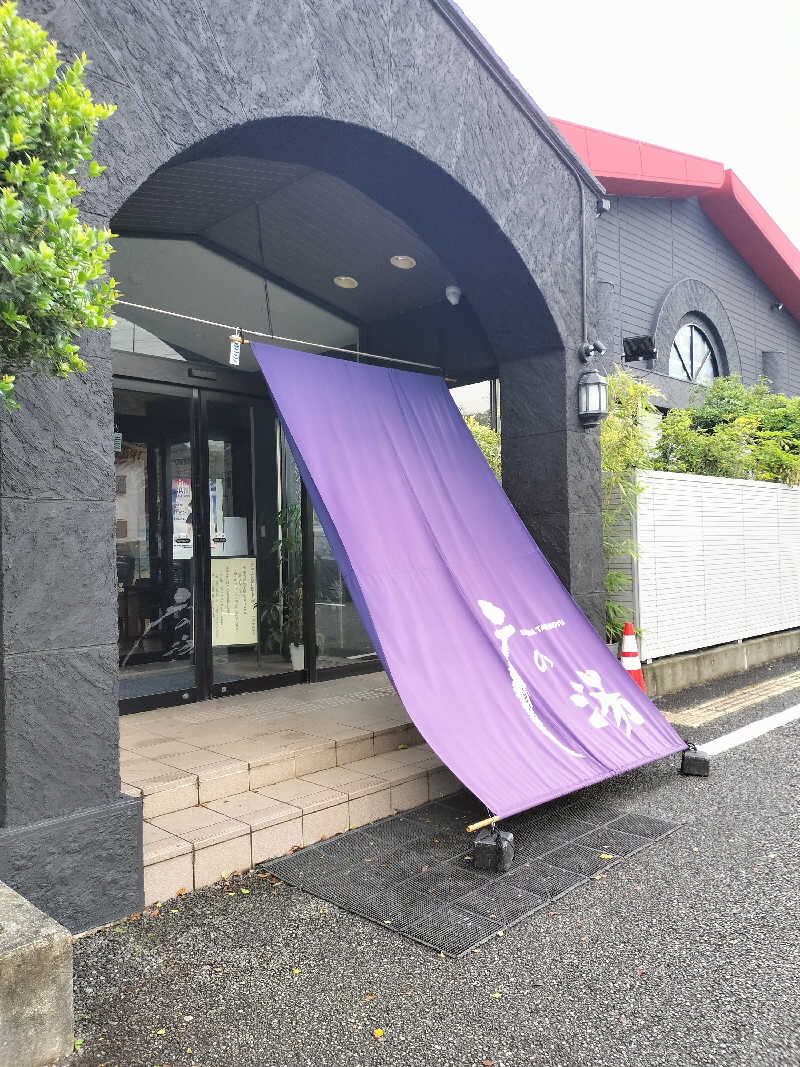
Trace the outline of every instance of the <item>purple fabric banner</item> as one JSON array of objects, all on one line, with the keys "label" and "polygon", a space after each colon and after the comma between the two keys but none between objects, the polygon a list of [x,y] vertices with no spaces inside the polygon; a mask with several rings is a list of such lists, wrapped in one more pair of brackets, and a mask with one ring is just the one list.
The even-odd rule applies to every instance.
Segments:
[{"label": "purple fabric banner", "polygon": [[257,344],[253,346],[313,502],[350,592],[407,712],[429,744],[454,774],[498,816],[504,817],[685,748],[685,744],[609,652],[548,565],[494,477],[441,378]]}]

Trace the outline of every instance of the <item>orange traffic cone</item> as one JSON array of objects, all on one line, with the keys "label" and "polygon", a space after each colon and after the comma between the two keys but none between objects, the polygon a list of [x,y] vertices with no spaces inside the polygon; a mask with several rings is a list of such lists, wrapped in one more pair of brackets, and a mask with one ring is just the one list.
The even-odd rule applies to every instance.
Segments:
[{"label": "orange traffic cone", "polygon": [[621,663],[624,669],[628,671],[631,677],[646,694],[646,689],[640,657],[632,623],[628,620],[625,624],[623,633],[621,655]]}]

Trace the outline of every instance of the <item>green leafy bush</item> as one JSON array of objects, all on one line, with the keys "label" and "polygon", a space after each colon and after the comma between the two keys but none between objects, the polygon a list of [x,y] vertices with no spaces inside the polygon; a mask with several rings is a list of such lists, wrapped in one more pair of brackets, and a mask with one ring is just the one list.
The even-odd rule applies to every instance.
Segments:
[{"label": "green leafy bush", "polygon": [[694,398],[692,407],[670,411],[661,424],[661,437],[654,449],[651,465],[656,469],[716,476],[800,484],[800,398],[771,393],[765,380],[746,388],[737,376],[715,379],[712,385]]},{"label": "green leafy bush", "polygon": [[95,104],[82,79],[87,63],[85,54],[67,65],[59,59],[57,46],[37,23],[19,17],[15,2],[0,3],[0,304],[0,393],[8,408],[17,406],[13,398],[14,375],[23,371],[44,372],[61,378],[86,369],[74,340],[83,328],[110,328],[115,286],[113,279],[104,278],[106,261],[112,250],[109,230],[96,228],[79,221],[75,200],[81,191],[77,177],[97,177],[103,169],[92,157],[92,143],[99,122],[114,113],[113,104]]},{"label": "green leafy bush", "polygon": [[499,432],[484,424],[474,415],[464,416],[466,424],[496,477],[501,480],[501,442]]},{"label": "green leafy bush", "polygon": [[609,377],[609,413],[601,427],[603,553],[606,562],[605,575],[605,621],[606,639],[609,643],[620,640],[626,619],[624,607],[610,597],[630,585],[630,576],[614,565],[614,560],[627,556],[635,557],[636,547],[631,538],[619,536],[618,530],[633,513],[640,490],[634,475],[635,470],[649,465],[649,424],[656,416],[656,410],[652,402],[653,398],[662,395],[651,386],[617,368]]}]

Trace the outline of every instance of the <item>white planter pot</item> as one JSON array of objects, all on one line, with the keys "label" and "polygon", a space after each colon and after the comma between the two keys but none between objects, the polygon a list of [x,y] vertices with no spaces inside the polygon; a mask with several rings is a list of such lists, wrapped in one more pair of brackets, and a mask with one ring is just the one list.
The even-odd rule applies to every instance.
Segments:
[{"label": "white planter pot", "polygon": [[304,644],[298,644],[290,643],[289,648],[292,667],[293,670],[299,671],[304,669],[305,663]]}]

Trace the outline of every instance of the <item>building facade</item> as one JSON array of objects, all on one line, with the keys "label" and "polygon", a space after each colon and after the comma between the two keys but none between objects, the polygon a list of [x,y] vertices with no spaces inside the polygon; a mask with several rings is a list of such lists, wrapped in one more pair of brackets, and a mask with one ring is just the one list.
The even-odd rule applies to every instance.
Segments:
[{"label": "building facade", "polygon": [[656,402],[663,409],[688,405],[695,384],[707,385],[717,375],[738,374],[747,386],[766,376],[775,392],[800,394],[800,254],[731,170],[719,163],[555,119],[556,125],[604,184],[609,195],[597,223],[597,287],[601,338],[613,360],[622,361],[625,338],[651,336],[657,356],[630,364],[663,394]]},{"label": "building facade", "polygon": [[230,363],[231,333],[267,334],[288,347],[391,361],[420,373],[440,373],[479,416],[501,427],[504,489],[553,567],[595,627],[602,627],[604,600],[598,435],[581,427],[576,398],[585,341],[605,343],[608,361],[620,358],[626,339],[652,337],[657,356],[636,366],[665,393],[664,407],[688,403],[694,381],[737,370],[748,383],[764,372],[777,387],[800,392],[799,263],[718,165],[704,161],[651,173],[642,162],[618,173],[623,146],[597,160],[597,132],[548,121],[450,0],[400,0],[381,7],[358,0],[312,5],[295,1],[175,5],[162,0],[28,0],[19,7],[58,40],[64,56],[87,51],[93,95],[118,105],[97,136],[96,155],[107,168],[82,197],[83,216],[118,233],[112,269],[122,291],[114,331],[81,339],[89,371],[68,381],[21,380],[19,410],[0,419],[0,684],[0,878],[75,931],[89,928],[142,906],[141,800],[120,794],[118,715],[122,713],[376,669],[377,662],[279,429],[269,395],[245,343],[237,366]]},{"label": "building facade", "polygon": [[500,380],[505,490],[582,609],[600,626],[603,605],[598,435],[584,433],[577,414],[578,349],[596,335],[594,215],[603,188],[449,0],[408,0],[380,7],[355,0],[334,4],[196,4],[29,0],[20,12],[42,23],[67,56],[84,50],[93,58],[88,81],[96,97],[118,105],[99,133],[95,153],[108,170],[82,196],[83,217],[120,234],[113,269],[123,293],[115,332],[82,338],[89,373],[66,382],[20,381],[20,409],[0,425],[0,522],[2,526],[2,707],[0,711],[0,878],[76,931],[139,909],[142,900],[140,800],[119,795],[118,701],[141,707],[323,677],[327,671],[361,669],[371,653],[282,442],[271,405],[246,345],[238,368],[228,366],[231,325],[309,343],[321,351],[349,349],[412,362],[459,385]]}]

